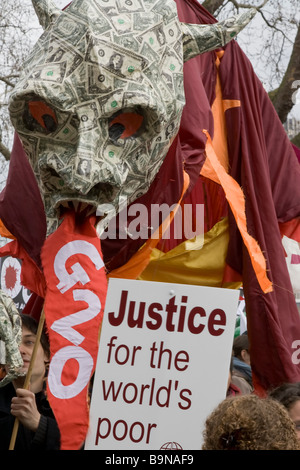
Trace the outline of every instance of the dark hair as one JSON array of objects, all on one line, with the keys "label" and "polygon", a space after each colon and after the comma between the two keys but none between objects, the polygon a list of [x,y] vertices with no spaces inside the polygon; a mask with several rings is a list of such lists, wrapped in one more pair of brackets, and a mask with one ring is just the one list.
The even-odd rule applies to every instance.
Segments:
[{"label": "dark hair", "polygon": [[278,401],[288,410],[289,410],[294,403],[300,400],[300,382],[295,382],[297,383],[285,383],[275,388],[269,392],[269,396],[274,399]]},{"label": "dark hair", "polygon": [[233,344],[233,355],[236,357],[241,358],[241,354],[242,350],[250,351],[249,350],[249,345],[248,336],[245,334],[238,336],[234,339]]},{"label": "dark hair", "polygon": [[[24,325],[29,331],[35,335],[37,334],[38,326],[38,322],[32,317],[28,314],[21,314],[22,325]],[[40,341],[43,349],[48,358],[49,356],[50,358],[50,349],[48,337],[47,333],[43,330],[41,335],[41,339]]]}]

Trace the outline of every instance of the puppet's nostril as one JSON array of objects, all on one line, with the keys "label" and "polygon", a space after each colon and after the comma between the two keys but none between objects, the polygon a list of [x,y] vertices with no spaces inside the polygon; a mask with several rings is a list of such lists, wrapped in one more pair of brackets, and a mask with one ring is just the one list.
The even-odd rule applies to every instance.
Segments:
[{"label": "puppet's nostril", "polygon": [[53,117],[48,114],[44,114],[42,117],[45,127],[49,132],[53,132],[55,131],[57,127],[57,123],[55,121]]},{"label": "puppet's nostril", "polygon": [[112,141],[116,141],[120,138],[123,133],[125,129],[125,127],[123,124],[119,123],[116,123],[109,127],[109,136]]}]

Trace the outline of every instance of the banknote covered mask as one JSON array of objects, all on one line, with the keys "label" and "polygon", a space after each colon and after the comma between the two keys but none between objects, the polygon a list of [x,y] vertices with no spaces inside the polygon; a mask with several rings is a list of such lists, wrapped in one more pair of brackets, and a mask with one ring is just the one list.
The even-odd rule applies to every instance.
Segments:
[{"label": "banknote covered mask", "polygon": [[146,192],[158,171],[179,128],[182,110],[184,105],[183,66],[185,61],[198,54],[224,45],[250,20],[253,10],[236,19],[212,25],[187,25],[179,22],[175,0],[75,0],[62,12],[49,0],[32,0],[44,31],[25,63],[21,77],[10,98],[10,117],[20,137],[37,179],[44,203],[47,220],[48,234],[57,228],[61,206],[70,203],[85,203],[95,210],[108,202],[116,211]]}]

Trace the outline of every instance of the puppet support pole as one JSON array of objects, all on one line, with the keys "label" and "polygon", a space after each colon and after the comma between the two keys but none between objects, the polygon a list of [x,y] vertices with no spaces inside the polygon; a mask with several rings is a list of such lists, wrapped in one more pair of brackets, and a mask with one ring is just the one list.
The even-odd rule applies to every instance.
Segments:
[{"label": "puppet support pole", "polygon": [[[38,348],[40,341],[43,328],[45,319],[44,309],[43,307],[40,317],[37,331],[36,335],[36,339],[33,350],[28,370],[25,379],[24,385],[23,389],[29,389],[31,376]],[[16,438],[17,436],[19,425],[19,420],[16,418],[15,420],[10,443],[9,450],[14,450]]]}]

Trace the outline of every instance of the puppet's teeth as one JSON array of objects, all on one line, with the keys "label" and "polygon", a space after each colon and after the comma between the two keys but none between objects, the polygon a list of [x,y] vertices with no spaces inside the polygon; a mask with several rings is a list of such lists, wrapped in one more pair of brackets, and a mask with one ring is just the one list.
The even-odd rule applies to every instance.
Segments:
[{"label": "puppet's teeth", "polygon": [[77,212],[79,204],[79,202],[77,201],[72,201],[70,205],[73,206],[74,210]]}]

